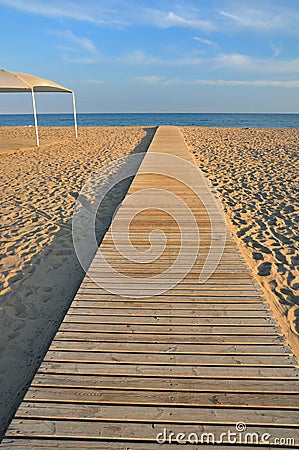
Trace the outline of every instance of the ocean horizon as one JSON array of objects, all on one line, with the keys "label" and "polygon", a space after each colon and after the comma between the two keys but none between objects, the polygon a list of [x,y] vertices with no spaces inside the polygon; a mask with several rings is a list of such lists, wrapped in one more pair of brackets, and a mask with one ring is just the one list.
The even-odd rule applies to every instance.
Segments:
[{"label": "ocean horizon", "polygon": [[[79,113],[77,116],[78,126],[155,126],[164,125],[187,126],[224,127],[247,128],[299,128],[299,114],[291,113]],[[52,113],[50,114],[38,114],[38,124],[41,126],[73,126],[73,114],[62,114]],[[34,126],[33,114],[0,114],[0,126]]]}]

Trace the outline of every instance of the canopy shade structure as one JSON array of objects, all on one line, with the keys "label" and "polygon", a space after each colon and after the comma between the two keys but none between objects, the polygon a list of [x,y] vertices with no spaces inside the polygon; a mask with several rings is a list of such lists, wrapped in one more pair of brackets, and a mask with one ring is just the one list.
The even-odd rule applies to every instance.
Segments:
[{"label": "canopy shade structure", "polygon": [[75,97],[74,91],[64,87],[52,81],[31,75],[7,71],[1,68],[0,73],[0,93],[30,92],[32,97],[32,101],[36,134],[36,143],[39,148],[39,139],[37,117],[35,98],[35,92],[54,92],[71,93],[73,102],[74,123],[76,138],[78,137]]}]

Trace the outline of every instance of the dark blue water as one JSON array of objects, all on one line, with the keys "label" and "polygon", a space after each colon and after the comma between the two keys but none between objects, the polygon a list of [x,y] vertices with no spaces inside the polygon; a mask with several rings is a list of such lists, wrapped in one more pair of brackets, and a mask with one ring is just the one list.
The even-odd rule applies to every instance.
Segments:
[{"label": "dark blue water", "polygon": [[[189,126],[228,127],[247,128],[299,128],[299,114],[249,114],[227,113],[95,113],[91,114],[78,114],[78,126],[151,126],[166,125]],[[38,121],[40,126],[73,126],[73,114],[38,114]],[[0,126],[24,126],[33,125],[33,115],[29,114],[11,115],[0,114]]]}]

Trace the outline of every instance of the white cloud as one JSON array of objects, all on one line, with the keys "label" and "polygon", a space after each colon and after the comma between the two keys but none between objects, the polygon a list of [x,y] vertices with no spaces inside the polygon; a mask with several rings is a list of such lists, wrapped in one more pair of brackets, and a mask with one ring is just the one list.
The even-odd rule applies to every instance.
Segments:
[{"label": "white cloud", "polygon": [[101,79],[88,79],[84,81],[88,84],[97,85],[101,85],[105,83],[105,81]]},{"label": "white cloud", "polygon": [[98,25],[106,25],[122,27],[134,25],[148,25],[160,28],[179,27],[183,27],[199,29],[207,31],[212,31],[216,28],[213,22],[205,18],[202,18],[199,11],[188,7],[182,8],[174,2],[165,2],[161,9],[161,3],[158,2],[159,7],[155,9],[154,7],[146,8],[137,0],[104,0],[97,2],[90,0],[83,1],[77,0],[52,0],[50,3],[43,0],[0,0],[0,4],[29,13],[60,19],[70,19],[89,22]]},{"label": "white cloud", "polygon": [[150,66],[161,67],[191,67],[211,71],[215,73],[220,70],[229,73],[249,73],[263,76],[265,74],[273,75],[284,74],[295,74],[299,72],[299,58],[291,59],[283,59],[270,57],[268,58],[255,58],[245,54],[235,53],[228,54],[222,53],[212,57],[195,56],[191,54],[179,56],[172,58],[164,58],[148,54],[141,50],[137,50],[131,53],[120,56],[113,59],[106,58],[105,60],[110,63],[152,67]]},{"label": "white cloud", "polygon": [[164,64],[165,62],[166,61],[152,55],[148,54],[141,50],[136,50],[136,51],[124,55],[119,57],[114,60],[115,62],[119,62],[124,64],[133,65],[140,65],[144,66],[153,65],[157,65]]},{"label": "white cloud", "polygon": [[97,53],[97,50],[95,46],[90,39],[89,39],[85,37],[77,37],[70,31],[68,31],[67,34],[68,39],[78,45],[84,48],[88,51],[93,53]]},{"label": "white cloud", "polygon": [[167,85],[198,85],[205,86],[238,87],[269,87],[292,88],[299,88],[299,80],[271,80],[267,79],[255,80],[218,79],[213,80],[211,79],[185,80],[179,77],[173,78],[167,78],[162,76],[150,75],[148,76],[142,76],[134,78],[134,81],[150,85],[158,84]]},{"label": "white cloud", "polygon": [[68,30],[64,32],[58,32],[54,33],[60,35],[68,40],[68,41],[73,43],[92,53],[98,53],[98,52],[95,46],[91,40],[85,37],[79,37],[74,35],[71,31]]},{"label": "white cloud", "polygon": [[101,60],[97,58],[81,57],[75,58],[71,58],[67,56],[64,56],[64,60],[68,62],[69,63],[75,64],[79,64],[88,65],[97,63]]},{"label": "white cloud", "polygon": [[[98,62],[104,58],[102,56],[94,44],[89,38],[76,36],[69,30],[65,31],[51,31],[51,33],[69,42],[74,44],[74,47],[61,45],[55,47],[61,49],[64,53],[63,57],[65,61],[71,63],[88,65],[86,64],[92,64]],[[83,49],[84,55],[81,54]],[[69,55],[72,54],[72,56]]]},{"label": "white cloud", "polygon": [[0,4],[3,4],[12,8],[24,11],[28,13],[36,14],[42,16],[46,16],[59,19],[66,18],[90,22],[95,23],[100,23],[104,24],[106,21],[100,18],[98,13],[97,17],[96,17],[89,13],[88,8],[85,8],[77,2],[53,0],[51,3],[40,0],[0,0]]},{"label": "white cloud", "polygon": [[210,45],[214,45],[214,42],[210,40],[201,38],[196,36],[192,38],[194,39],[194,40],[199,42],[203,44]]},{"label": "white cloud", "polygon": [[198,19],[199,18],[187,18],[170,11],[163,19],[161,22],[161,26],[166,28],[174,26],[180,26],[189,28],[200,29],[208,31],[211,31],[215,29],[214,25],[211,21]]},{"label": "white cloud", "polygon": [[259,3],[252,1],[249,7],[247,2],[247,4],[240,2],[228,10],[219,10],[218,14],[228,20],[229,24],[241,29],[251,29],[252,31],[256,31],[269,33],[278,31],[290,33],[298,33],[298,25],[299,15],[298,10],[289,8],[285,5],[281,6],[269,1],[259,2]]},{"label": "white cloud", "polygon": [[208,62],[206,59],[192,56],[186,56],[171,58],[156,57],[155,55],[148,54],[141,50],[136,50],[134,52],[120,56],[114,59],[114,62],[126,64],[130,65],[145,66],[157,66],[166,67],[189,66],[196,66],[203,65]]},{"label": "white cloud", "polygon": [[57,45],[55,48],[59,49],[57,50],[62,50],[66,52],[76,53],[76,50],[73,48],[69,46],[61,45]]},{"label": "white cloud", "polygon": [[281,53],[281,52],[280,48],[274,45],[272,45],[273,55],[270,57],[273,59],[278,57]]},{"label": "white cloud", "polygon": [[150,85],[156,84],[164,80],[166,78],[154,75],[149,75],[151,76],[145,76],[135,77],[135,79],[134,80],[138,82],[148,84],[152,84]]},{"label": "white cloud", "polygon": [[225,67],[230,68],[247,70],[253,66],[253,62],[252,58],[247,55],[238,53],[234,53],[230,54],[221,54],[217,56],[213,59],[215,65],[219,67]]},{"label": "white cloud", "polygon": [[251,57],[248,55],[234,53],[232,54],[221,54],[215,57],[210,63],[214,65],[215,68],[220,68],[233,70],[244,71],[253,73],[266,74],[288,74],[295,73],[299,72],[299,58],[289,59],[258,58]]},{"label": "white cloud", "polygon": [[206,80],[195,80],[194,84],[206,86],[232,86],[263,87],[274,87],[295,88],[299,88],[299,80],[278,81],[272,80],[225,80],[221,79],[215,80]]}]

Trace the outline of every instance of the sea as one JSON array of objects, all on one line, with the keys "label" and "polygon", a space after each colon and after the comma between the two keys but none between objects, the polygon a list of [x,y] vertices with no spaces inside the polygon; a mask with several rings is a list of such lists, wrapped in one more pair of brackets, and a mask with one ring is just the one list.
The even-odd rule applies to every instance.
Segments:
[{"label": "sea", "polygon": [[[260,113],[256,114],[238,113],[83,113],[77,114],[78,126],[156,126],[163,125],[186,126],[225,127],[248,128],[299,128],[299,114],[268,114]],[[41,126],[73,126],[73,114],[38,114],[38,124]],[[0,126],[33,126],[33,114],[0,114]]]}]

